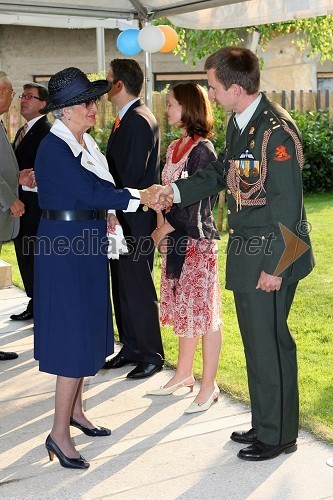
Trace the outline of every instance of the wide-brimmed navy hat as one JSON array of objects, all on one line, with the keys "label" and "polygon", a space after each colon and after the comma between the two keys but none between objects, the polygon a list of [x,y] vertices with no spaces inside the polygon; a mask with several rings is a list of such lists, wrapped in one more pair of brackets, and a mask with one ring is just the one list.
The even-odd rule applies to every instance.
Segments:
[{"label": "wide-brimmed navy hat", "polygon": [[87,77],[80,69],[73,67],[68,67],[52,76],[48,84],[50,103],[38,111],[42,114],[45,114],[51,111],[71,106],[95,99],[106,93],[112,88],[112,84],[106,80],[99,80],[91,82]]}]

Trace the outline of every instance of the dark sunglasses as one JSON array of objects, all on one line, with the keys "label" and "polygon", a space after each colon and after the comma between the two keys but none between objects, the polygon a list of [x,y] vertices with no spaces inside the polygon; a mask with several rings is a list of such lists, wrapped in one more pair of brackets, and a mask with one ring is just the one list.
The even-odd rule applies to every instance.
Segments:
[{"label": "dark sunglasses", "polygon": [[100,97],[95,97],[97,98],[91,99],[82,103],[83,106],[84,104],[87,108],[93,105],[94,104],[98,104],[100,101]]}]

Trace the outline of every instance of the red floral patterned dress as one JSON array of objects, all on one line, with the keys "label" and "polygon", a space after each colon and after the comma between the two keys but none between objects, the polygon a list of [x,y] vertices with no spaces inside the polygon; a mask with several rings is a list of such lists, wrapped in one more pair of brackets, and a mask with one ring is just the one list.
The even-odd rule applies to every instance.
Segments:
[{"label": "red floral patterned dress", "polygon": [[[160,316],[161,324],[165,326],[172,325],[176,335],[186,337],[200,336],[213,331],[217,331],[222,324],[221,315],[221,296],[218,275],[218,248],[215,239],[196,239],[188,237],[186,253],[180,277],[175,288],[174,280],[166,278],[166,256],[162,255],[161,297],[160,302]],[[174,150],[177,146],[177,141],[173,141],[169,146],[166,157],[166,163],[162,173],[162,184],[169,184],[181,177],[192,175],[195,171],[204,169],[216,156],[211,142],[200,138],[191,147],[179,160],[175,162]],[[200,235],[201,216],[200,212],[201,202],[188,207],[192,211],[184,214],[189,225],[196,221],[198,235]],[[208,215],[208,219],[212,226],[213,234],[217,233],[210,210],[204,209],[204,214]],[[177,208],[180,218],[185,209]],[[196,150],[200,146],[200,154],[196,156]],[[194,157],[193,166],[191,162],[191,157]]]}]

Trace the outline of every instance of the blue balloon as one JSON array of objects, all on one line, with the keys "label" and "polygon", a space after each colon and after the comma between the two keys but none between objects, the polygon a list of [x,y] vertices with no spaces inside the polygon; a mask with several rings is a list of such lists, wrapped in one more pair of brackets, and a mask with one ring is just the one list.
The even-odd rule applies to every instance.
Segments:
[{"label": "blue balloon", "polygon": [[132,56],[138,54],[142,50],[138,42],[139,29],[127,29],[119,34],[117,41],[117,47],[119,51],[123,54],[127,56]]}]

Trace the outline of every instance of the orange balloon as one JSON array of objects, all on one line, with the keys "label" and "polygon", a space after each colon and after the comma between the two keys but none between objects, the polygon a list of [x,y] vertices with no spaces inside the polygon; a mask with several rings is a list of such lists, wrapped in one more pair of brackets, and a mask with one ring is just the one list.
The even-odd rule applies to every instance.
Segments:
[{"label": "orange balloon", "polygon": [[178,35],[176,31],[171,27],[167,25],[158,25],[158,28],[164,33],[165,39],[165,43],[160,51],[161,52],[168,52],[172,51],[177,45],[178,43]]}]

